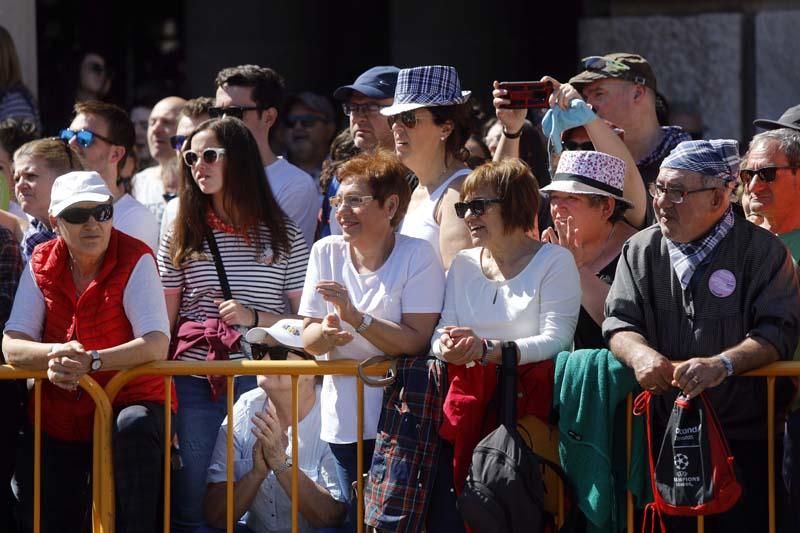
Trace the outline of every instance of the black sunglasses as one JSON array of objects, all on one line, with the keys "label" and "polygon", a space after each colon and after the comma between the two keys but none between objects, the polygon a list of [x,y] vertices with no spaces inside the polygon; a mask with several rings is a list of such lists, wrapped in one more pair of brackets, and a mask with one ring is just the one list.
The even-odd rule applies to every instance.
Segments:
[{"label": "black sunglasses", "polygon": [[91,216],[98,222],[105,222],[111,220],[113,215],[113,204],[101,204],[94,207],[88,208],[73,207],[65,210],[60,213],[58,217],[71,224],[85,224]]},{"label": "black sunglasses", "polygon": [[417,116],[414,110],[405,111],[398,114],[387,117],[390,128],[397,122],[401,122],[404,127],[411,129],[413,129],[422,118]]},{"label": "black sunglasses", "polygon": [[183,135],[172,135],[169,140],[172,147],[176,150],[181,150],[183,146],[185,139],[186,141],[187,136]]},{"label": "black sunglasses", "polygon": [[503,200],[498,198],[490,199],[477,198],[479,199],[474,199],[468,202],[456,202],[454,205],[457,217],[462,219],[466,217],[467,210],[471,211],[475,217],[483,216],[489,204],[495,203],[500,204]]},{"label": "black sunglasses", "polygon": [[567,140],[562,141],[562,146],[564,150],[569,151],[595,151],[594,145],[590,142],[584,142],[580,143],[575,141]]},{"label": "black sunglasses", "polygon": [[269,360],[280,361],[286,360],[289,353],[292,353],[305,359],[309,358],[307,354],[300,350],[283,346],[271,346],[264,344],[251,343],[251,350],[253,358],[257,360],[262,360],[267,355],[269,355]]},{"label": "black sunglasses", "polygon": [[62,129],[59,135],[60,139],[68,143],[70,142],[73,137],[76,137],[77,144],[82,148],[86,148],[92,145],[96,138],[104,141],[112,145],[118,145],[114,141],[109,138],[87,129],[76,130],[68,129]]},{"label": "black sunglasses", "polygon": [[777,166],[773,167],[764,167],[757,169],[740,169],[739,176],[742,181],[746,183],[750,182],[754,176],[758,175],[763,182],[769,183],[774,181],[777,177],[777,171],[783,169],[791,169],[796,171],[798,167],[788,166]]},{"label": "black sunglasses", "polygon": [[243,119],[244,113],[251,110],[261,110],[265,108],[259,106],[230,106],[226,107],[212,107],[208,110],[210,118],[219,118],[225,116],[234,117],[239,119]]}]

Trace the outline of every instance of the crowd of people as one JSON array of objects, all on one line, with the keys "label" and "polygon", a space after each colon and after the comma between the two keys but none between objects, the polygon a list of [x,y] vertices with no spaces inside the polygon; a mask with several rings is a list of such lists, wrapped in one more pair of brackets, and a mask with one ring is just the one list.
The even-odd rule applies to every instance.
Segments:
[{"label": "crowd of people", "polygon": [[[475,99],[452,66],[372,67],[332,94],[350,125],[337,134],[337,114],[329,98],[309,91],[286,96],[283,76],[266,66],[242,65],[221,69],[205,97],[169,96],[131,113],[95,97],[76,98],[71,118],[53,135],[43,135],[36,102],[21,82],[13,42],[0,30],[0,152],[0,270],[0,315],[3,359],[14,367],[48,371],[41,393],[42,532],[90,530],[93,402],[78,383],[87,374],[104,386],[118,371],[153,361],[271,360],[366,360],[374,356],[426,360],[430,395],[419,411],[408,410],[396,428],[385,414],[394,396],[375,386],[363,392],[363,433],[356,431],[356,377],[304,376],[298,380],[299,426],[292,428],[292,380],[286,376],[239,376],[233,381],[234,509],[237,531],[257,533],[291,530],[292,431],[298,431],[300,531],[356,531],[356,472],[366,472],[366,522],[379,531],[467,531],[457,506],[475,444],[491,430],[502,342],[514,341],[522,379],[544,379],[553,387],[555,361],[564,372],[605,365],[588,350],[608,348],[630,375],[634,390],[652,391],[655,433],[663,429],[676,395],[708,394],[738,463],[744,494],[731,511],[706,519],[706,531],[763,531],[767,517],[767,386],[763,380],[737,376],[772,362],[796,358],[800,321],[800,211],[795,206],[800,189],[800,105],[776,120],[757,120],[759,132],[746,149],[731,139],[693,139],[679,127],[664,124],[655,73],[645,58],[628,52],[584,58],[582,71],[565,83],[544,75],[553,90],[543,117],[509,107],[508,93],[496,82],[491,89],[495,116],[482,128],[475,123]],[[177,376],[169,399],[161,377],[138,377],[114,398],[113,457],[117,532],[151,532],[161,530],[164,468],[171,468],[171,531],[216,532],[227,520],[227,381],[220,376]],[[24,382],[1,381],[0,529],[24,532],[33,530],[33,402]],[[797,531],[800,504],[800,398],[790,381],[778,382],[778,522],[782,531]],[[595,443],[584,426],[609,396],[579,398],[585,416],[564,421],[541,394],[522,411],[572,429],[559,434],[564,446],[590,445],[607,464],[617,425],[610,423]],[[598,501],[581,478],[575,500],[585,531],[612,531],[592,506]],[[588,470],[561,456],[566,475],[604,476],[611,465]],[[667,518],[668,531],[694,531],[692,521]],[[386,446],[402,449],[410,459],[389,465]],[[165,408],[174,411],[174,435],[164,435]],[[173,444],[174,464],[162,464],[165,441]]]}]

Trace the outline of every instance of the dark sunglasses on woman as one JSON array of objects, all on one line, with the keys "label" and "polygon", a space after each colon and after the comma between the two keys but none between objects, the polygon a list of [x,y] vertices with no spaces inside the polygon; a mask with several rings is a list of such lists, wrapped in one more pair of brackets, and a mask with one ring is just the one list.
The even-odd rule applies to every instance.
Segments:
[{"label": "dark sunglasses on woman", "polygon": [[492,199],[486,199],[480,198],[478,199],[474,199],[468,202],[456,202],[454,205],[457,217],[462,219],[466,217],[467,210],[471,211],[475,217],[483,216],[488,206],[493,203],[501,204],[503,200],[498,198]]},{"label": "dark sunglasses on woman", "polygon": [[186,165],[192,167],[199,161],[200,157],[207,164],[213,164],[218,161],[219,158],[225,154],[225,148],[206,148],[199,154],[192,150],[188,150],[183,153],[183,158]]},{"label": "dark sunglasses on woman", "polygon": [[92,145],[96,138],[104,141],[112,145],[116,144],[109,138],[96,133],[90,130],[82,129],[77,131],[70,129],[62,129],[59,135],[60,139],[66,142],[70,142],[73,137],[76,137],[77,144],[82,148],[86,148]]},{"label": "dark sunglasses on woman", "polygon": [[405,111],[398,114],[387,117],[390,129],[398,120],[405,128],[413,129],[422,119],[422,117],[418,117],[415,110],[411,110],[409,111]]},{"label": "dark sunglasses on woman", "polygon": [[88,208],[74,207],[66,209],[57,216],[69,224],[85,224],[91,216],[98,222],[105,222],[111,220],[113,216],[113,204],[101,204],[94,207]]}]

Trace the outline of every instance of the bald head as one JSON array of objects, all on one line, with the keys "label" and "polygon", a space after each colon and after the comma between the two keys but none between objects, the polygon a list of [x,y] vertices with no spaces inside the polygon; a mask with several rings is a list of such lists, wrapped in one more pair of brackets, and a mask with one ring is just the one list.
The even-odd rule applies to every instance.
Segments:
[{"label": "bald head", "polygon": [[161,164],[169,161],[174,157],[174,153],[169,141],[170,137],[176,134],[176,130],[181,110],[187,101],[177,96],[170,96],[159,101],[153,108],[149,118],[147,136],[148,145],[151,156]]}]

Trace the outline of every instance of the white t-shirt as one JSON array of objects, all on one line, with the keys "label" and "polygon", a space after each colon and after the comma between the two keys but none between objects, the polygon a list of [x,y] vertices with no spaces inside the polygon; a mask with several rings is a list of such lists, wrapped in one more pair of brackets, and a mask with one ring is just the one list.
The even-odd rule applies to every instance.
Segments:
[{"label": "white t-shirt", "polygon": [[413,212],[407,212],[399,229],[401,234],[422,239],[429,242],[437,255],[439,261],[443,266],[443,260],[440,247],[440,225],[436,220],[435,215],[438,204],[452,182],[462,176],[469,174],[470,169],[461,169],[454,173],[429,194],[429,198],[417,206]]},{"label": "white t-shirt", "polygon": [[161,223],[163,213],[167,203],[164,198],[164,188],[159,165],[153,167],[149,167],[135,174],[132,179],[132,196],[139,202],[152,212],[156,219],[157,223]]},{"label": "white t-shirt", "polygon": [[[269,230],[264,226],[260,227],[261,245],[258,249],[253,241],[246,241],[243,236],[214,229],[214,236],[218,246],[233,298],[249,308],[280,314],[287,314],[287,297],[299,295],[302,290],[308,258],[308,250],[301,234],[294,223],[286,219],[289,247],[288,257],[282,257],[280,261],[272,261],[271,240]],[[214,260],[207,242],[203,241],[203,257],[191,258],[180,269],[174,265],[169,252],[173,235],[171,231],[165,236],[158,253],[158,263],[165,292],[182,292],[179,317],[203,323],[207,318],[219,318],[218,306],[213,299],[224,299]],[[180,360],[206,361],[208,346],[191,348],[180,356]],[[230,354],[230,359],[242,358],[243,354]]]},{"label": "white t-shirt", "polygon": [[287,216],[299,226],[307,243],[313,243],[316,230],[322,197],[310,175],[279,156],[276,161],[264,168],[274,197]]},{"label": "white t-shirt", "polygon": [[[310,256],[299,312],[302,316],[321,319],[327,314],[334,312],[332,304],[327,303],[315,289],[320,280],[333,280],[345,285],[356,309],[378,318],[399,323],[404,313],[440,313],[442,306],[445,279],[442,268],[431,246],[422,240],[396,234],[395,246],[385,262],[376,272],[359,274],[351,261],[349,244],[340,236],[329,236],[315,243]],[[322,410],[323,414],[321,438],[330,443],[351,443],[357,441],[356,424],[356,378],[343,376],[325,376],[323,380]],[[384,353],[344,322],[343,327],[354,334],[354,340],[344,346],[335,348],[324,357],[329,360],[342,359],[362,360]],[[364,439],[375,438],[382,400],[383,389],[364,387]]]},{"label": "white t-shirt", "polygon": [[160,229],[160,237],[162,240],[171,228],[177,216],[179,205],[179,196],[169,201],[166,205],[162,214]]},{"label": "white t-shirt", "polygon": [[581,299],[580,279],[572,254],[563,247],[551,244],[543,244],[524,269],[512,279],[503,281],[488,280],[481,269],[480,259],[483,248],[479,247],[460,251],[455,257],[448,272],[444,309],[438,327],[432,338],[432,351],[437,357],[441,354],[438,340],[445,326],[464,326],[472,328],[478,337],[515,341],[521,354],[520,364],[549,359],[571,346],[579,314]]},{"label": "white t-shirt", "polygon": [[[164,295],[155,262],[151,256],[148,254],[141,257],[133,269],[123,294],[123,307],[133,330],[134,337],[140,337],[150,332],[159,331],[170,337],[170,330]],[[27,335],[37,342],[42,338],[46,312],[44,296],[37,284],[30,264],[22,273],[10,317],[6,324],[5,331],[16,331]]]},{"label": "white t-shirt", "polygon": [[[298,425],[298,467],[309,479],[329,492],[334,499],[343,502],[347,500],[339,491],[334,458],[328,444],[320,439],[320,387],[316,387],[316,398],[314,406]],[[257,495],[247,513],[246,523],[249,529],[255,533],[291,532],[291,496],[286,493],[272,471],[260,485]],[[252,421],[256,413],[266,410],[267,394],[262,388],[258,387],[243,394],[234,406],[234,425],[233,444],[234,480],[238,481],[253,469],[252,452],[256,440],[251,430],[255,427]],[[208,470],[207,484],[227,482],[227,416],[220,427]],[[301,532],[310,532],[314,529],[300,513],[297,529]],[[291,425],[288,429],[288,440],[287,455],[292,456],[292,430]]]},{"label": "white t-shirt", "polygon": [[113,227],[129,235],[142,241],[149,246],[154,253],[158,250],[159,240],[159,226],[154,215],[143,205],[136,201],[130,194],[125,194],[114,203]]}]

